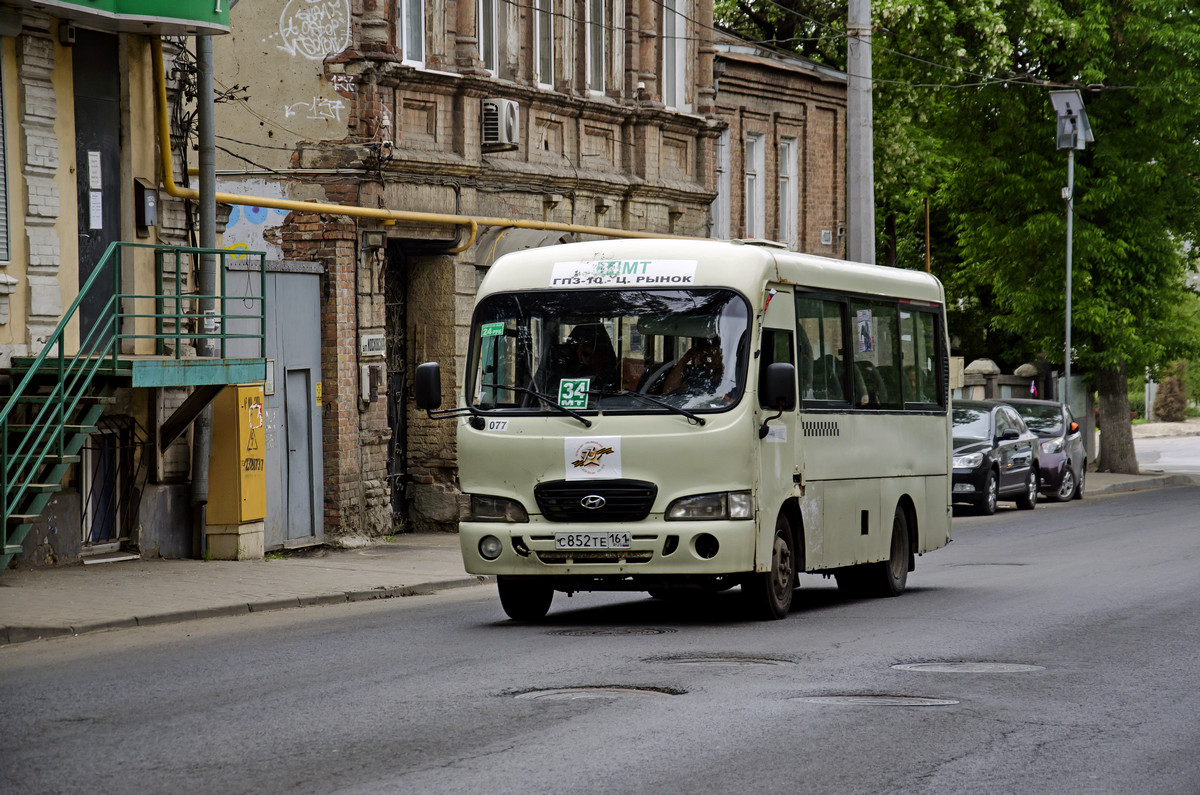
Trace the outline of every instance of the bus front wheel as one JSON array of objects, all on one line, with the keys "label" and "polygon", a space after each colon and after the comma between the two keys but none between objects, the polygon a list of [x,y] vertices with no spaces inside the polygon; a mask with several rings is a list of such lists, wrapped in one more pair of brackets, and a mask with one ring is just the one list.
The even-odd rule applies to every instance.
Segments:
[{"label": "bus front wheel", "polygon": [[789,613],[797,580],[796,560],[790,523],[784,515],[780,513],[776,523],[772,551],[771,569],[766,572],[753,574],[743,586],[751,610],[763,619],[782,619]]},{"label": "bus front wheel", "polygon": [[512,619],[518,621],[537,621],[545,617],[553,598],[553,588],[527,579],[513,578],[501,575],[497,577],[497,585],[501,604],[506,614]]}]

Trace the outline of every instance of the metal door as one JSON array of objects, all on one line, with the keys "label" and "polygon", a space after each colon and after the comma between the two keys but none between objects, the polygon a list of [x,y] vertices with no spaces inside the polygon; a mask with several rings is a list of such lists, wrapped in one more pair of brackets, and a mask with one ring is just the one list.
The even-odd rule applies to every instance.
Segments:
[{"label": "metal door", "polygon": [[312,388],[311,370],[307,369],[290,369],[286,371],[284,400],[286,417],[286,437],[287,443],[285,485],[287,496],[286,542],[311,537],[316,534],[314,519],[315,514],[312,463]]},{"label": "metal door", "polygon": [[[117,36],[79,28],[73,50],[73,73],[79,230],[79,285],[83,284],[97,267],[107,247],[120,239],[121,193],[119,157],[121,142],[120,117],[120,77]],[[94,286],[84,298],[80,308],[80,340],[83,347],[89,347],[89,334],[96,325],[111,321],[115,308],[111,303],[114,293],[115,261],[110,261]],[[114,329],[105,329],[94,341],[106,340]]]}]

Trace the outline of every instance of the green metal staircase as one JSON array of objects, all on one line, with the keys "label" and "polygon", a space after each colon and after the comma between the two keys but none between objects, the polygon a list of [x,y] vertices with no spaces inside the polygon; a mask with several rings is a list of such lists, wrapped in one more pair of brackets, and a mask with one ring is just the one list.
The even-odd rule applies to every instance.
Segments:
[{"label": "green metal staircase", "polygon": [[[256,381],[265,378],[265,258],[263,253],[115,243],[110,246],[37,357],[13,357],[0,415],[0,574],[7,567],[54,494],[59,491],[71,467],[81,461],[81,451],[119,387],[195,387],[193,394],[163,426],[162,447],[172,441],[226,384]],[[227,298],[225,286],[227,258],[258,258],[260,279],[258,296]],[[65,355],[67,332],[87,295],[108,295],[108,280],[101,274],[112,274],[111,292],[83,337],[74,355]],[[208,255],[218,260],[219,286],[217,295],[184,294],[185,276],[195,258]],[[156,289],[152,296],[121,291],[121,274],[138,272],[131,259],[147,264],[153,255]],[[184,357],[184,351],[202,339],[210,339],[221,352],[214,358]],[[153,339],[154,354],[126,354],[144,339]],[[198,305],[209,298],[217,309],[214,314],[199,316]],[[230,306],[243,313],[229,313]]]}]

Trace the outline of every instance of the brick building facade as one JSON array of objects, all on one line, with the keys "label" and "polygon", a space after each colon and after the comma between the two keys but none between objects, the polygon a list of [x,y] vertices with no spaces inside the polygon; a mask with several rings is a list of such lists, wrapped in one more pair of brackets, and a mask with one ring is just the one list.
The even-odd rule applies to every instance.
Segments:
[{"label": "brick building facade", "polygon": [[[447,401],[459,402],[472,304],[479,278],[493,260],[508,250],[583,238],[598,228],[693,236],[748,236],[742,182],[744,130],[795,146],[795,204],[782,210],[795,218],[798,245],[817,253],[840,255],[845,88],[834,73],[770,58],[758,59],[715,46],[711,1],[597,0],[519,4],[477,0],[322,0],[305,4],[280,0],[238,5],[231,18],[232,35],[214,43],[217,84],[247,96],[218,107],[218,188],[230,192],[442,216],[384,220],[302,212],[243,214],[225,232],[224,245],[266,249],[269,256],[323,264],[321,318],[295,318],[298,323],[320,323],[322,342],[322,410],[326,537],[384,534],[398,528],[453,530],[459,513],[454,423],[432,421],[412,407],[408,374],[419,361],[440,360]],[[386,367],[376,400],[368,399],[375,376],[360,357],[363,339],[377,335],[386,338]],[[781,208],[771,188],[753,209],[769,224],[760,236],[777,236]],[[550,230],[515,228],[509,222],[554,224]],[[444,216],[479,219],[478,227],[447,222]],[[713,81],[714,63],[725,64],[722,80]]]}]

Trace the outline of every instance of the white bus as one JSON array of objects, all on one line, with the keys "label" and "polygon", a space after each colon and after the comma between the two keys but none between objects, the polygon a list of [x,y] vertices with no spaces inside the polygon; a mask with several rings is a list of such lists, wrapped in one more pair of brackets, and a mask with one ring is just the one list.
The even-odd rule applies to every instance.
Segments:
[{"label": "white bus", "polygon": [[498,259],[482,281],[475,306],[461,407],[442,410],[439,364],[421,364],[415,377],[416,403],[433,417],[456,417],[460,482],[465,501],[458,532],[466,571],[496,576],[502,607],[512,619],[531,621],[546,616],[555,591],[631,590],[661,598],[740,586],[754,615],[778,619],[788,614],[801,571],[834,575],[839,588],[861,595],[899,595],[918,555],[949,541],[951,425],[947,409],[947,342],[942,284],[928,274],[793,253],[771,243],[667,240],[589,241],[520,251]]}]

